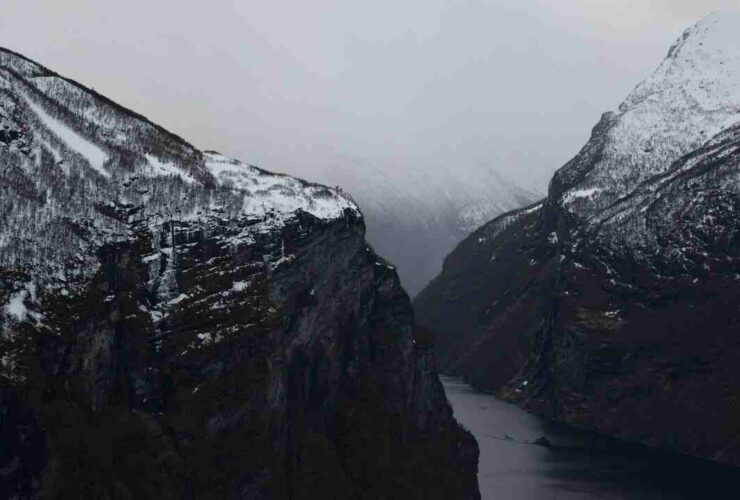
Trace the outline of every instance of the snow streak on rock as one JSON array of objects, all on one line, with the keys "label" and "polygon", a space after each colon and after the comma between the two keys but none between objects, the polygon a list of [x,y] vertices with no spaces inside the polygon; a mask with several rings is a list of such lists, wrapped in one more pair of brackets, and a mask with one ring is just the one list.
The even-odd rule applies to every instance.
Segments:
[{"label": "snow streak on rock", "polygon": [[103,167],[108,158],[108,154],[95,144],[83,137],[61,121],[51,116],[39,105],[35,103],[30,99],[27,99],[27,104],[40,119],[45,127],[65,143],[67,144],[69,148],[81,154],[88,162],[91,168],[92,168],[105,177],[110,177],[110,173]]}]

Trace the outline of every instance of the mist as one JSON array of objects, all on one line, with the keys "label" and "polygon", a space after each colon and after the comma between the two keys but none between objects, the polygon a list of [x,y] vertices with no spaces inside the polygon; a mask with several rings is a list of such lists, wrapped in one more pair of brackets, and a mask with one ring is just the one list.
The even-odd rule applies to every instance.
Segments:
[{"label": "mist", "polygon": [[326,166],[352,156],[386,171],[458,169],[462,174],[468,165],[485,164],[527,189],[544,192],[551,173],[578,151],[602,112],[615,108],[632,87],[651,72],[683,29],[714,9],[737,9],[738,1],[650,1],[592,2],[572,0],[549,2],[543,0],[362,2],[318,1],[308,3],[219,1],[195,2],[133,0],[128,2],[27,0],[5,2],[0,25],[0,45],[19,52],[87,85],[148,117],[204,149],[213,149],[265,168],[308,177],[326,176]]}]

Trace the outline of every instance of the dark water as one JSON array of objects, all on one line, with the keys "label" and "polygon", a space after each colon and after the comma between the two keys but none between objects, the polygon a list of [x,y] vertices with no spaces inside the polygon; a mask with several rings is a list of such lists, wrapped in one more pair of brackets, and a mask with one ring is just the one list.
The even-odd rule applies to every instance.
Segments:
[{"label": "dark water", "polygon": [[[474,435],[480,447],[479,482],[483,500],[497,499],[589,499],[593,498],[616,499],[740,499],[740,469],[722,466],[709,462],[623,443],[549,422],[527,413],[515,406],[478,392],[457,378],[440,377],[458,421]],[[545,437],[551,446],[534,444],[540,437]]]}]

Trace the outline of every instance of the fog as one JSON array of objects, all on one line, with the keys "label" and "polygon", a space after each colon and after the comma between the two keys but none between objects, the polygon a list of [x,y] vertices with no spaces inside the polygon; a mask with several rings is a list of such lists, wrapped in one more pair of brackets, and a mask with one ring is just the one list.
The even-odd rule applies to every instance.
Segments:
[{"label": "fog", "polygon": [[602,112],[615,108],[631,89],[654,69],[681,31],[714,9],[740,9],[740,2],[716,0],[628,0],[622,1],[550,0],[453,1],[449,0],[361,1],[317,0],[310,2],[196,1],[3,0],[0,21],[0,43],[87,85],[176,132],[203,149],[213,149],[263,167],[309,177],[333,158],[353,157],[381,168],[465,169],[466,165],[486,163],[526,188],[544,192],[549,176],[581,147]]}]

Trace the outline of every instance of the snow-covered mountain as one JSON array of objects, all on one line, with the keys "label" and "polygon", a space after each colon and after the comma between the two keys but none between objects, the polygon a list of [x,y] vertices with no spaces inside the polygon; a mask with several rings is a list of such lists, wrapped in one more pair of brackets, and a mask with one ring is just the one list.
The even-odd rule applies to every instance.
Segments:
[{"label": "snow-covered mountain", "polygon": [[410,302],[393,267],[373,252],[364,239],[364,222],[355,204],[339,191],[284,175],[271,173],[212,152],[204,152],[131,111],[15,53],[0,49],[0,472],[0,493],[9,498],[416,498],[479,498],[475,476],[477,456],[475,441],[455,423],[436,374],[427,339],[414,329]]},{"label": "snow-covered mountain", "polygon": [[[3,130],[3,183],[0,266],[28,268],[43,281],[40,286],[63,287],[67,275],[90,275],[98,269],[94,250],[104,242],[125,241],[130,237],[130,224],[134,221],[154,226],[170,221],[208,223],[211,218],[246,218],[263,219],[269,214],[267,226],[279,226],[299,208],[325,221],[340,218],[346,210],[358,213],[353,203],[336,191],[287,176],[270,173],[211,152],[202,153],[178,137],[78,85],[12,53],[0,51],[0,117]],[[139,206],[134,215],[112,216]]]},{"label": "snow-covered mountain", "polygon": [[404,287],[413,296],[441,270],[443,259],[460,241],[485,222],[502,213],[528,205],[541,197],[512,183],[494,169],[483,164],[457,165],[442,169],[437,168],[429,170],[405,165],[394,168],[393,164],[384,163],[382,167],[372,162],[348,158],[344,158],[319,171],[316,176],[324,183],[341,186],[359,206],[366,220],[368,240],[379,253],[396,265]]},{"label": "snow-covered mountain", "polygon": [[584,148],[552,177],[547,199],[495,219],[477,230],[446,258],[443,272],[416,298],[418,320],[437,333],[443,368],[535,410],[576,425],[646,443],[740,464],[738,424],[740,393],[740,329],[740,43],[740,12],[716,12],[684,32],[657,71],[630,94],[617,111],[604,114]]},{"label": "snow-covered mountain", "polygon": [[551,187],[565,209],[581,218],[586,218],[631,193],[642,183],[653,176],[667,172],[678,159],[700,147],[737,122],[740,114],[740,52],[737,41],[737,28],[740,23],[740,12],[716,12],[685,31],[670,49],[667,57],[654,73],[634,90],[620,106],[618,111],[605,114],[596,129],[604,131],[592,139],[577,157],[556,173]]}]

